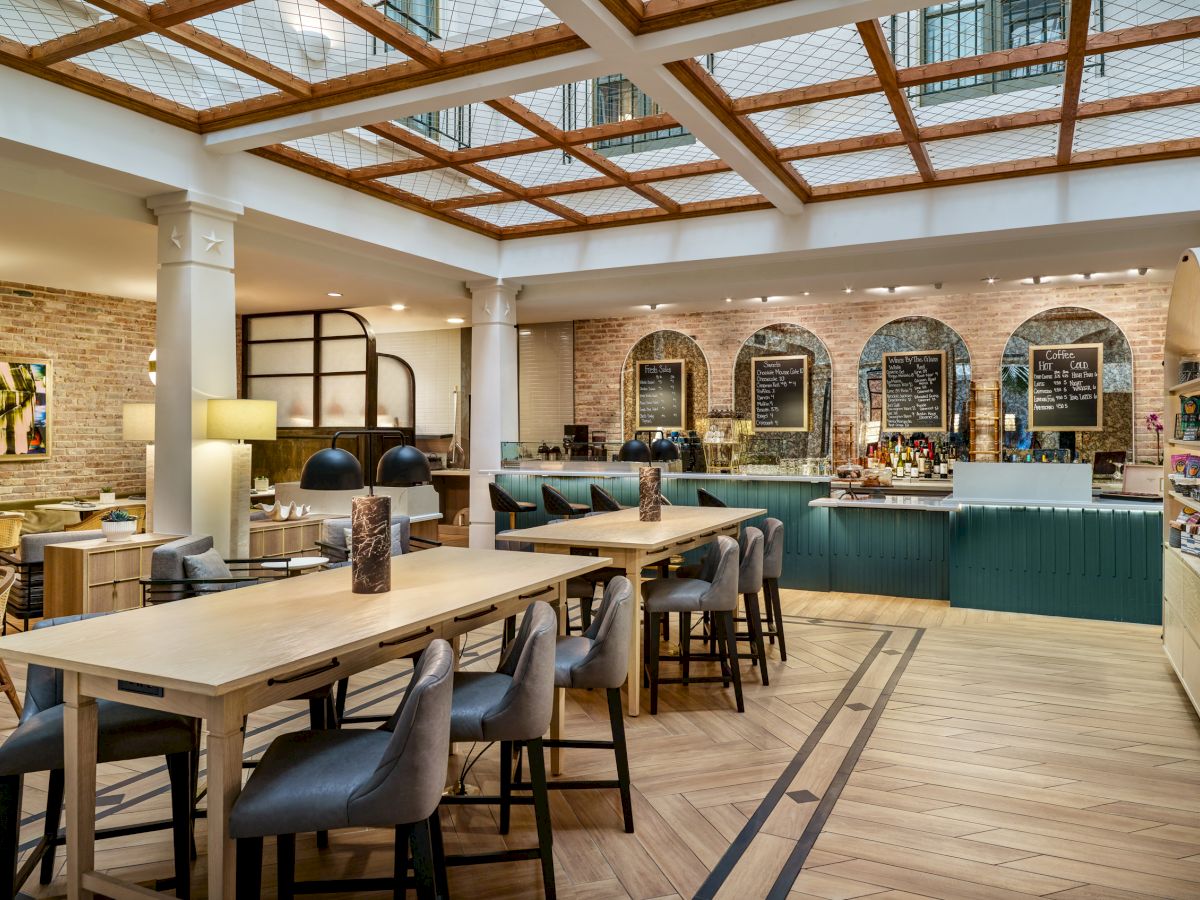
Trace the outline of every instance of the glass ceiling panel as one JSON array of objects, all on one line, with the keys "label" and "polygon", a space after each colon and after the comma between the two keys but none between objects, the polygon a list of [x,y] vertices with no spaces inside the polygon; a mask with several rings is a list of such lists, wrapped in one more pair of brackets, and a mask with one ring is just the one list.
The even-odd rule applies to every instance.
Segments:
[{"label": "glass ceiling panel", "polygon": [[627,172],[638,172],[665,167],[717,160],[717,155],[693,137],[690,142],[677,145],[608,156],[609,160]]},{"label": "glass ceiling panel", "polygon": [[738,174],[731,172],[654,182],[650,185],[678,203],[686,204],[756,195],[758,192]]},{"label": "glass ceiling panel", "polygon": [[753,114],[749,117],[776,147],[784,148],[898,131],[898,125],[884,94],[870,94]]},{"label": "glass ceiling panel", "polygon": [[[713,76],[730,97],[738,98],[870,74],[874,71],[857,31],[852,24],[721,52],[714,55]],[[708,57],[699,57],[697,61],[706,65]]]},{"label": "glass ceiling panel", "polygon": [[599,177],[600,173],[591,167],[559,150],[548,150],[523,155],[485,161],[479,164],[496,174],[528,187]]},{"label": "glass ceiling panel", "polygon": [[112,15],[86,3],[66,0],[4,0],[0,4],[0,36],[16,41],[26,46],[32,46],[61,37],[114,17]]},{"label": "glass ceiling panel", "polygon": [[790,163],[809,184],[815,187],[916,174],[916,168],[908,148],[887,148],[798,161]]},{"label": "glass ceiling panel", "polygon": [[399,21],[420,37],[442,50],[453,49],[494,39],[507,37],[560,23],[560,19],[538,0],[437,0],[384,0],[383,8],[389,16]]},{"label": "glass ceiling panel", "polygon": [[450,170],[443,169],[386,177],[379,180],[386,184],[430,201],[435,201],[483,194],[494,193],[495,189],[466,175]]},{"label": "glass ceiling panel", "polygon": [[1035,127],[946,140],[928,142],[924,145],[936,170],[946,170],[1043,157],[1055,157],[1059,130],[1057,124]]},{"label": "glass ceiling panel", "polygon": [[498,227],[506,227],[545,222],[566,222],[555,214],[523,201],[516,201],[475,207],[459,211],[462,213],[473,216]]},{"label": "glass ceiling panel", "polygon": [[201,110],[277,92],[277,88],[259,81],[209,57],[191,50],[174,41],[156,34],[148,34],[141,37],[96,50],[71,61],[78,64],[193,109]]},{"label": "glass ceiling panel", "polygon": [[[1200,39],[1190,39],[1106,54],[1090,59],[1102,62],[1085,70],[1080,102],[1085,102],[1196,85],[1200,85]],[[1199,2],[1196,13],[1200,14]]]},{"label": "glass ceiling panel", "polygon": [[500,113],[482,103],[474,103],[469,105],[424,113],[398,120],[394,123],[451,151],[487,146],[533,137],[532,132]]},{"label": "glass ceiling panel", "polygon": [[[1110,31],[1135,26],[1196,16],[1200,11],[1195,0],[1105,0],[1100,6],[1103,30]],[[1099,23],[1099,17],[1094,15],[1093,20],[1094,29]]]},{"label": "glass ceiling panel", "polygon": [[1083,152],[1151,143],[1198,138],[1200,134],[1200,103],[1186,106],[1137,112],[1082,120],[1077,123],[1073,148],[1075,152]]},{"label": "glass ceiling panel", "polygon": [[322,134],[286,142],[284,145],[343,168],[354,169],[386,163],[422,158],[418,155],[363,129],[353,128],[345,131]]},{"label": "glass ceiling panel", "polygon": [[1062,108],[1062,88],[1061,81],[1053,84],[1035,86],[1027,89],[951,99],[914,96],[910,94],[910,102],[919,127],[930,127],[950,123],[989,118],[1030,111]]},{"label": "glass ceiling panel", "polygon": [[554,196],[554,200],[587,216],[599,215],[652,208],[658,208],[656,204],[627,188],[620,187],[607,189]]}]

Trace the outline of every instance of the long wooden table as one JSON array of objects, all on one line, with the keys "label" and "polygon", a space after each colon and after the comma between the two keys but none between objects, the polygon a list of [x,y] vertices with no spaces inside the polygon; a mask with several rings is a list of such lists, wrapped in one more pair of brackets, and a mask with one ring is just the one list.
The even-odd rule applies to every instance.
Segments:
[{"label": "long wooden table", "polygon": [[639,715],[642,678],[641,573],[644,568],[676,555],[712,542],[721,534],[737,538],[741,522],[766,514],[766,509],[662,506],[660,522],[641,522],[638,508],[633,508],[501,533],[498,538],[533,543],[535,551],[545,553],[568,553],[572,548],[593,549],[612,559],[612,565],[624,568],[633,587],[635,603],[630,604],[632,620],[627,686],[627,712],[632,716]]},{"label": "long wooden table", "polygon": [[[144,898],[154,893],[94,870],[97,718],[97,698],[190,715],[207,721],[208,785],[208,896],[215,899],[235,897],[235,844],[228,832],[229,814],[241,788],[244,715],[421,649],[436,637],[455,640],[470,630],[520,612],[535,598],[554,603],[566,595],[566,580],[608,564],[608,559],[441,547],[392,559],[392,591],[376,595],[353,594],[350,588],[350,567],[346,567],[0,638],[0,656],[64,670],[68,896],[73,900],[100,894],[115,898]],[[561,729],[562,695],[559,691],[552,737]]]}]

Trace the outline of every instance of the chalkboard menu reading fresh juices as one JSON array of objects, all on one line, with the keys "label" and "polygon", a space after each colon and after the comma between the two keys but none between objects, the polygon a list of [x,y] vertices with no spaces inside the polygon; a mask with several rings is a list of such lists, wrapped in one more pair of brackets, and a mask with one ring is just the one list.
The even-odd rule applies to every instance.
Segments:
[{"label": "chalkboard menu reading fresh juices", "polygon": [[802,355],[792,356],[757,357],[751,358],[753,424],[755,431],[786,431],[805,432],[809,430],[808,387],[807,357]]},{"label": "chalkboard menu reading fresh juices", "polygon": [[641,429],[650,428],[666,430],[685,430],[686,365],[685,360],[675,360],[637,361],[636,366],[637,409],[636,414],[637,427]]},{"label": "chalkboard menu reading fresh juices", "polygon": [[1098,431],[1103,429],[1103,344],[1096,343],[1064,345],[1031,345],[1029,349],[1029,431]]},{"label": "chalkboard menu reading fresh juices", "polygon": [[882,353],[883,379],[883,430],[897,432],[946,431],[946,391],[945,350],[923,350],[907,352]]}]

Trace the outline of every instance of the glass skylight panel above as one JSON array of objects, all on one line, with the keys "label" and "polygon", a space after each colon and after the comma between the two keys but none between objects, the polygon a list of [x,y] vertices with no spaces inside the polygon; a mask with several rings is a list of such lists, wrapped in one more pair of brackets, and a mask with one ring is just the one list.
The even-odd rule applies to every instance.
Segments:
[{"label": "glass skylight panel above", "polygon": [[525,187],[534,187],[597,177],[601,174],[587,164],[556,149],[484,161],[480,165],[500,176],[511,180]]},{"label": "glass skylight panel above", "polygon": [[488,146],[534,137],[533,133],[506,116],[481,103],[472,104],[430,112],[425,112],[395,120],[395,124],[437,144],[444,149],[451,151]]},{"label": "glass skylight panel above", "polygon": [[754,123],[777,148],[787,148],[839,140],[894,132],[898,130],[896,120],[885,96],[881,93],[864,95],[756,113],[749,116]]},{"label": "glass skylight panel above", "polygon": [[1200,39],[1188,39],[1111,53],[1089,58],[1090,62],[1098,63],[1085,69],[1080,102],[1085,102],[1200,85]]},{"label": "glass skylight panel above", "polygon": [[472,207],[459,212],[475,217],[500,228],[547,222],[567,222],[555,214],[529,203],[522,201],[515,201]]},{"label": "glass skylight panel above", "polygon": [[913,159],[907,148],[886,148],[803,160],[789,163],[810,185],[817,187],[918,174]]},{"label": "glass skylight panel above", "polygon": [[276,88],[167,38],[153,33],[96,50],[71,61],[82,66],[192,109],[201,110],[249,99],[276,92]]},{"label": "glass skylight panel above", "polygon": [[112,15],[87,3],[49,0],[0,0],[0,35],[28,47],[33,46],[65,36],[111,18]]},{"label": "glass skylight panel above", "polygon": [[554,196],[554,200],[586,216],[593,216],[647,209],[659,209],[656,204],[633,191],[622,187]]},{"label": "glass skylight panel above", "polygon": [[735,172],[724,172],[715,174],[653,182],[649,185],[680,204],[688,204],[729,199],[756,195],[758,191]]},{"label": "glass skylight panel above", "polygon": [[947,170],[1056,156],[1059,129],[1056,124],[953,139],[933,141],[924,144],[934,168],[940,172]]},{"label": "glass skylight panel above", "polygon": [[[713,54],[713,77],[729,96],[734,99],[871,74],[875,73],[854,25],[846,25]],[[706,65],[707,57],[701,57],[697,61]]]},{"label": "glass skylight panel above", "polygon": [[1093,27],[1102,23],[1103,30],[1109,31],[1173,20],[1189,18],[1200,14],[1200,6],[1193,0],[1103,0],[1103,3],[1094,3],[1099,7],[1100,15],[1093,14]]},{"label": "glass skylight panel above", "polygon": [[560,24],[559,18],[538,0],[384,0],[383,7],[388,15],[401,23],[419,37],[441,50],[449,50],[528,32],[541,28]]},{"label": "glass skylight panel above", "polygon": [[423,158],[418,155],[364,129],[352,128],[344,131],[317,135],[284,142],[288,147],[346,169],[352,169]]},{"label": "glass skylight panel above", "polygon": [[639,172],[667,167],[712,161],[718,158],[710,149],[692,137],[688,142],[654,149],[649,149],[609,156],[609,161],[628,172]]},{"label": "glass skylight panel above", "polygon": [[1054,83],[1035,86],[1026,89],[984,94],[977,96],[956,95],[953,99],[924,97],[918,94],[910,96],[910,103],[919,126],[925,128],[952,123],[992,118],[1040,110],[1057,110],[1061,108],[1063,95],[1061,79]]},{"label": "glass skylight panel above", "polygon": [[1073,151],[1078,153],[1147,144],[1200,138],[1200,103],[1191,105],[1144,111],[1080,120],[1076,125]]},{"label": "glass skylight panel above", "polygon": [[447,168],[386,177],[379,180],[388,185],[432,202],[490,193],[494,193],[495,189],[462,173]]}]

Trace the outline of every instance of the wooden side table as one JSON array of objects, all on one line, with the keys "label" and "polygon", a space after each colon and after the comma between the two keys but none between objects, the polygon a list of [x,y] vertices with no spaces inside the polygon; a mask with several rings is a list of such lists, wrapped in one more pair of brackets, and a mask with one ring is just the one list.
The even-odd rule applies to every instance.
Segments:
[{"label": "wooden side table", "polygon": [[44,616],[49,617],[95,612],[105,612],[136,608],[142,605],[140,579],[149,577],[151,555],[155,547],[173,540],[179,536],[150,533],[134,535],[129,541],[113,543],[103,539],[48,545],[45,550],[44,573]]}]

